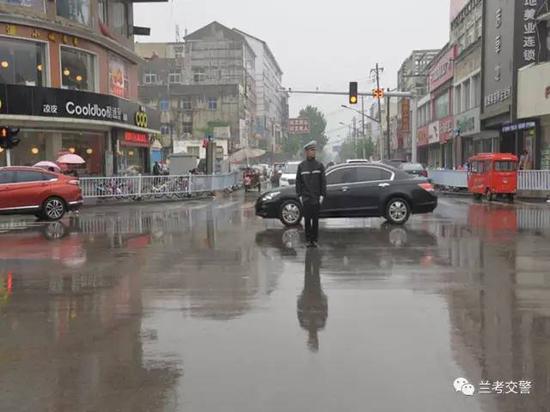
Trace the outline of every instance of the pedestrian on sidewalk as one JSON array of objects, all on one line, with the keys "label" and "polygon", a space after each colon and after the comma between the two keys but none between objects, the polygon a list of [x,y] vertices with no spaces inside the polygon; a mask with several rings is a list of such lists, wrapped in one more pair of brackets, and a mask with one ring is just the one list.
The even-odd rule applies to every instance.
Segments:
[{"label": "pedestrian on sidewalk", "polygon": [[302,206],[305,223],[305,227],[307,247],[317,247],[319,226],[319,219],[320,209],[326,195],[326,182],[325,169],[323,164],[316,160],[316,141],[311,141],[304,146],[306,158],[298,167],[296,178],[296,192],[299,197]]}]

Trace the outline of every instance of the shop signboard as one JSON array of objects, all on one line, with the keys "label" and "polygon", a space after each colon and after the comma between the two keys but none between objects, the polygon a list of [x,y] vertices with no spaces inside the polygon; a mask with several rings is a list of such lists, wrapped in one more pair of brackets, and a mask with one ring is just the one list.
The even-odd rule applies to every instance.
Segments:
[{"label": "shop signboard", "polygon": [[130,131],[125,131],[123,135],[123,139],[121,141],[122,145],[132,146],[149,147],[150,145],[149,138],[146,133],[142,133]]},{"label": "shop signboard", "polygon": [[454,133],[453,132],[454,120],[453,116],[449,116],[439,121],[439,139],[440,143],[445,143],[451,139],[452,139]]},{"label": "shop signboard", "polygon": [[310,133],[310,126],[309,119],[299,118],[293,118],[288,120],[289,134],[294,135],[302,134],[306,134]]},{"label": "shop signboard", "polygon": [[462,136],[469,136],[480,132],[480,110],[481,109],[477,108],[466,112],[455,117],[455,128],[457,132]]},{"label": "shop signboard", "polygon": [[428,129],[428,142],[429,144],[438,143],[439,141],[439,122],[437,121],[429,124]]},{"label": "shop signboard", "polygon": [[126,125],[137,126],[156,130],[160,130],[160,112],[123,99],[108,95],[71,90],[13,85],[0,85],[0,99],[1,103],[0,114],[19,115],[53,118],[81,119],[112,122],[120,124],[122,128]]},{"label": "shop signboard", "polygon": [[456,55],[456,46],[452,46],[449,50],[442,55],[429,72],[429,88],[430,92],[435,91],[439,87],[444,84],[448,81],[453,78],[454,72],[454,62]]},{"label": "shop signboard", "polygon": [[420,127],[417,131],[417,142],[418,146],[425,146],[429,144],[429,139],[428,126]]}]

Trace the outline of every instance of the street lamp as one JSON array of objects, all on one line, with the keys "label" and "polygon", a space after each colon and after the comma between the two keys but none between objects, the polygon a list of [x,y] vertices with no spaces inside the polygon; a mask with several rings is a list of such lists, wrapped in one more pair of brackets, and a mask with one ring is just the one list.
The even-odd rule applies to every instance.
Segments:
[{"label": "street lamp", "polygon": [[[380,123],[380,120],[374,118],[364,113],[363,112],[353,108],[346,105],[341,105],[341,107],[346,109],[351,110],[361,115],[365,118],[367,118],[377,123]],[[363,120],[364,122],[364,119]]]}]

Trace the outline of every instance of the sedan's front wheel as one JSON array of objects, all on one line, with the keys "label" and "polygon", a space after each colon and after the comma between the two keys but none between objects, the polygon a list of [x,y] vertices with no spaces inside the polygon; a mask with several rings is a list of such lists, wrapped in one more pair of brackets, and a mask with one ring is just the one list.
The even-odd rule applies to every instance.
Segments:
[{"label": "sedan's front wheel", "polygon": [[286,226],[293,226],[298,225],[302,217],[302,213],[301,208],[298,202],[294,200],[288,200],[281,205],[279,217],[282,223]]},{"label": "sedan's front wheel", "polygon": [[395,198],[390,200],[387,204],[385,217],[390,223],[400,225],[406,223],[409,218],[410,214],[410,207],[407,201],[401,198]]},{"label": "sedan's front wheel", "polygon": [[61,219],[65,213],[66,209],[65,208],[65,204],[63,200],[57,197],[49,197],[44,203],[42,209],[42,216],[47,220],[51,221],[55,221]]}]

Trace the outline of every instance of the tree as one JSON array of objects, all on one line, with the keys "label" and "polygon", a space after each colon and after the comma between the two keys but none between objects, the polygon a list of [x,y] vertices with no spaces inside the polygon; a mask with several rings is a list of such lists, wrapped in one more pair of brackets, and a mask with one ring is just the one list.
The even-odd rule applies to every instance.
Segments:
[{"label": "tree", "polygon": [[298,155],[304,145],[312,140],[317,140],[317,149],[318,153],[321,153],[328,141],[328,139],[325,133],[327,124],[324,114],[316,107],[307,105],[304,109],[300,110],[299,117],[309,120],[310,127],[310,131],[308,134],[298,135],[292,135],[288,136],[283,145],[283,150],[288,154],[292,156]]},{"label": "tree", "polygon": [[339,153],[341,162],[347,159],[359,158],[363,158],[368,159],[375,154],[375,145],[371,138],[365,138],[359,137],[356,141],[352,139],[346,140],[342,145]]}]

